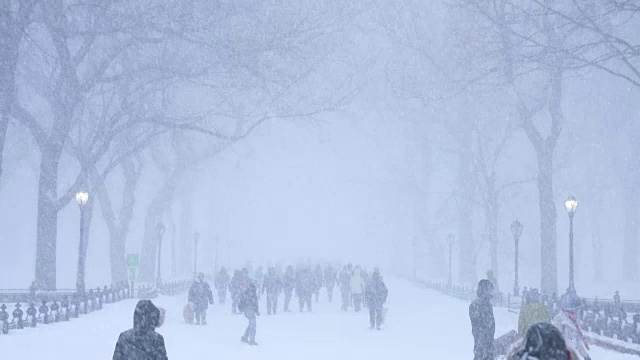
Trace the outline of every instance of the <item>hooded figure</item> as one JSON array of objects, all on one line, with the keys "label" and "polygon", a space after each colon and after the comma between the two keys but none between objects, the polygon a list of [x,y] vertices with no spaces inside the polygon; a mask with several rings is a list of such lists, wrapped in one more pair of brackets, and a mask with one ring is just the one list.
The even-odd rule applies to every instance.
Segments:
[{"label": "hooded figure", "polygon": [[195,313],[196,323],[198,325],[206,325],[206,312],[208,308],[208,304],[213,304],[213,295],[210,286],[205,280],[205,275],[199,272],[196,282],[194,282],[189,291],[188,300],[192,305]]},{"label": "hooded figure", "polygon": [[114,351],[113,360],[168,360],[163,337],[154,330],[163,324],[163,311],[155,306],[150,300],[140,300],[137,304],[134,313],[134,323],[133,328],[120,334]]},{"label": "hooded figure", "polygon": [[350,291],[354,305],[354,308],[356,312],[360,311],[363,299],[364,287],[365,287],[360,268],[356,267],[350,281]]},{"label": "hooded figure", "polygon": [[589,345],[578,324],[578,314],[583,304],[577,295],[569,293],[565,295],[562,308],[562,311],[555,316],[552,322],[560,331],[566,341],[567,347],[579,354],[583,359],[587,360],[591,359],[588,352],[589,349]]},{"label": "hooded figure", "polygon": [[328,301],[332,302],[333,295],[333,291],[337,281],[337,276],[336,272],[332,266],[328,265],[324,272],[324,277],[325,285],[327,289]]},{"label": "hooded figure", "polygon": [[472,302],[469,308],[469,312],[474,340],[474,360],[494,360],[494,346],[495,322],[491,300],[493,294],[494,288],[492,284],[489,280],[484,279],[479,281],[477,289],[477,299]]},{"label": "hooded figure", "polygon": [[241,280],[242,274],[240,270],[235,270],[233,276],[230,281],[229,286],[229,290],[232,301],[232,313],[237,315],[238,311],[237,307],[239,295],[241,290]]},{"label": "hooded figure", "polygon": [[227,292],[229,286],[230,278],[229,274],[223,266],[216,276],[214,283],[214,287],[216,288],[218,295],[220,304],[225,304],[226,300]]},{"label": "hooded figure", "polygon": [[349,268],[346,265],[341,271],[339,275],[339,282],[342,301],[342,311],[347,311],[349,307],[351,301],[350,284],[351,276]]},{"label": "hooded figure", "polygon": [[242,289],[238,301],[238,309],[244,314],[248,321],[248,325],[244,335],[241,337],[241,341],[250,345],[257,345],[255,340],[257,327],[257,321],[256,317],[260,315],[257,290],[256,284],[248,277],[248,273],[243,272],[242,279]]},{"label": "hooded figure", "polygon": [[554,326],[548,323],[535,323],[527,331],[524,338],[515,344],[507,354],[507,360],[580,360],[575,352],[567,348],[566,344],[559,330]]},{"label": "hooded figure", "polygon": [[270,267],[262,285],[262,293],[266,293],[267,297],[267,311],[268,315],[274,314],[275,315],[277,311],[278,298],[280,293],[282,290],[282,282],[277,274],[275,267]]}]

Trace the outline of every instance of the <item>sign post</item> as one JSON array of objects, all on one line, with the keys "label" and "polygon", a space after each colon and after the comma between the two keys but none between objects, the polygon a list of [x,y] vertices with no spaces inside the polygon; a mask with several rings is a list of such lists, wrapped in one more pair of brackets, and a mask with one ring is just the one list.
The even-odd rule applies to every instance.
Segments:
[{"label": "sign post", "polygon": [[134,284],[136,277],[136,271],[138,267],[139,263],[139,255],[137,254],[128,254],[127,257],[127,265],[130,285],[131,287],[131,298],[134,298],[134,294],[135,289]]}]

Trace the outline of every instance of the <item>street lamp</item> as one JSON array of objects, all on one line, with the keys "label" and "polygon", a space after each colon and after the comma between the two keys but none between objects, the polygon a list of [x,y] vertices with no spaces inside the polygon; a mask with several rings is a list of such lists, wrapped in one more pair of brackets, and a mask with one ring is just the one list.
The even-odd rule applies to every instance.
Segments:
[{"label": "street lamp", "polygon": [[84,216],[84,206],[88,203],[89,197],[88,192],[84,191],[80,191],[76,193],[76,201],[80,209],[80,235],[78,255],[77,277],[76,290],[78,294],[84,294],[85,290],[85,256],[86,258],[84,235],[84,225],[85,221]]},{"label": "street lamp", "polygon": [[515,248],[515,276],[514,287],[513,292],[514,296],[519,296],[518,274],[519,268],[519,239],[521,234],[523,230],[523,225],[516,219],[511,225],[511,231],[514,238]]},{"label": "street lamp", "polygon": [[449,269],[448,276],[448,286],[451,287],[452,285],[452,248],[454,239],[454,235],[453,234],[449,234],[447,239],[448,247],[448,271]]},{"label": "street lamp", "polygon": [[194,277],[198,276],[197,275],[197,261],[198,247],[198,243],[200,235],[200,233],[198,232],[194,232],[193,236],[194,242]]},{"label": "street lamp", "polygon": [[578,202],[576,198],[572,196],[568,196],[570,197],[565,201],[564,205],[570,219],[569,246],[569,292],[575,294],[574,275],[574,265],[573,242],[574,238],[573,227],[573,219],[576,211],[578,207]]},{"label": "street lamp", "polygon": [[157,261],[157,275],[156,284],[158,288],[160,288],[162,284],[161,275],[161,260],[162,244],[162,240],[164,233],[166,229],[165,225],[163,223],[159,222],[156,226],[155,231],[156,229],[156,234],[158,238]]}]

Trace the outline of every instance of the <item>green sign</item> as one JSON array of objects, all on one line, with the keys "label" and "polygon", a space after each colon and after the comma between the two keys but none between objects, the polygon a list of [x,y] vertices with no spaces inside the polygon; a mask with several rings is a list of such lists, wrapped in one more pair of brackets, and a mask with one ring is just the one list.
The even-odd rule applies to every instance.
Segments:
[{"label": "green sign", "polygon": [[139,255],[137,254],[128,254],[127,257],[127,266],[130,268],[137,268],[139,264]]}]

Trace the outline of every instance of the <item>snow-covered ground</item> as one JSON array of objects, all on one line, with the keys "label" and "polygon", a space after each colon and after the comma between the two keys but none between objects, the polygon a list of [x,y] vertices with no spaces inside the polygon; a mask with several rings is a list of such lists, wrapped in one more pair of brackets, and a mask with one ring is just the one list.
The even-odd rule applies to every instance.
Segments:
[{"label": "snow-covered ground", "polygon": [[[390,291],[387,323],[382,331],[370,331],[367,313],[341,313],[339,302],[327,303],[324,293],[319,304],[314,303],[314,312],[300,314],[296,312],[271,316],[262,315],[258,320],[257,347],[244,346],[239,340],[246,326],[245,317],[230,314],[230,307],[215,305],[209,310],[208,326],[186,325],[182,318],[182,309],[186,301],[185,296],[157,298],[154,302],[168,310],[166,324],[158,331],[164,335],[169,359],[300,359],[380,359],[389,360],[395,357],[434,359],[471,359],[473,343],[468,317],[468,303],[414,286],[407,281],[391,278],[387,280]],[[119,333],[131,327],[133,311],[136,301],[131,300],[109,305],[102,311],[90,314],[69,322],[10,332],[10,336],[0,336],[0,345],[2,358],[43,359],[110,359]],[[515,327],[517,315],[496,308],[497,333],[501,334]],[[623,355],[597,348],[592,350],[592,358],[612,360],[635,359],[633,355]],[[292,302],[293,309],[298,308],[295,297]]]}]

